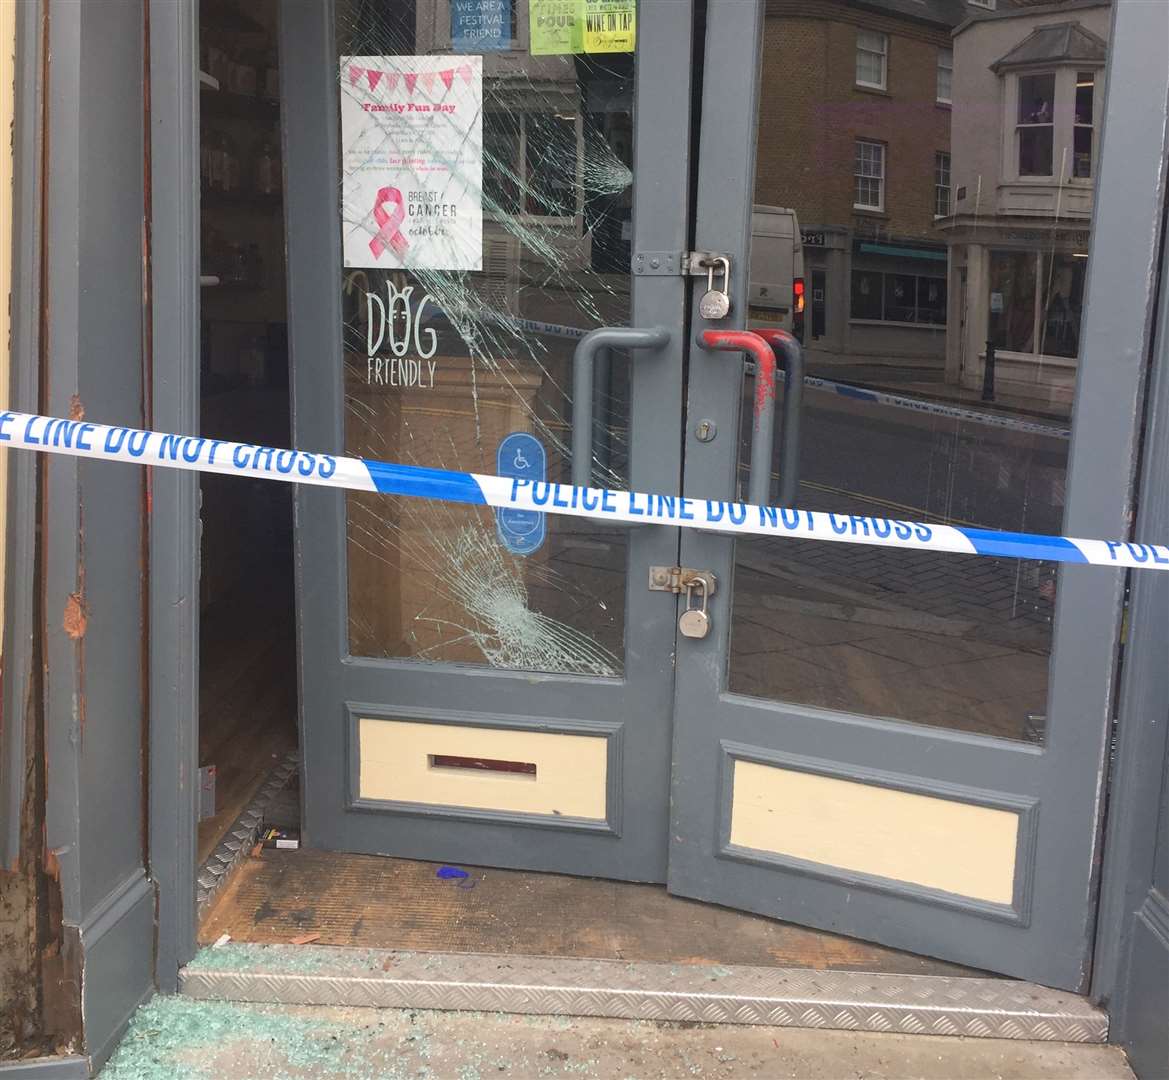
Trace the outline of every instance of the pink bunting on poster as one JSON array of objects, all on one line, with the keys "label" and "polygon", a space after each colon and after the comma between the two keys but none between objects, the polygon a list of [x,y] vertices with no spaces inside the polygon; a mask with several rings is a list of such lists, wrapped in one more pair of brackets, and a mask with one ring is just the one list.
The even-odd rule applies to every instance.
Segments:
[{"label": "pink bunting on poster", "polygon": [[392,90],[396,87],[400,77],[404,80],[409,93],[413,93],[416,84],[420,80],[425,90],[433,90],[436,79],[440,79],[447,90],[451,89],[456,71],[469,86],[472,76],[472,71],[469,65],[462,65],[457,69],[453,68],[426,72],[390,72],[350,65],[348,69],[349,84],[356,87],[363,77],[367,81],[370,91],[375,91],[383,79],[387,89]]}]

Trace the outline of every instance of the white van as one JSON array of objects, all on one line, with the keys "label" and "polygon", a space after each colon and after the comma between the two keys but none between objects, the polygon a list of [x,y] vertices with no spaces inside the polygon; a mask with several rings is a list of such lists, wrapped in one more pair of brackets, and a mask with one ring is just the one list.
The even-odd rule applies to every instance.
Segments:
[{"label": "white van", "polygon": [[805,302],[804,262],[799,224],[794,210],[782,207],[753,205],[748,302],[749,306],[748,324],[787,329],[802,340]]}]

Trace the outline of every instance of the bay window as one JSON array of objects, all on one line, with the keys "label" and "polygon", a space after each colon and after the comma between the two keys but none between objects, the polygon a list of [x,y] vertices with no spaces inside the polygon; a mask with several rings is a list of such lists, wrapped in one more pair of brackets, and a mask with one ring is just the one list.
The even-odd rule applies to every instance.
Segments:
[{"label": "bay window", "polygon": [[994,251],[990,255],[990,337],[997,349],[1029,355],[1073,358],[1077,356],[1087,260],[1087,252],[1060,253],[1031,251],[1021,252]]},{"label": "bay window", "polygon": [[1020,76],[1018,82],[1018,101],[1016,127],[1017,135],[1018,173],[1019,177],[1049,177],[1053,175],[1054,148],[1054,107],[1056,78],[1054,71]]},{"label": "bay window", "polygon": [[1092,174],[1093,130],[1095,72],[1077,72],[1076,79],[1073,142],[1073,178],[1090,178]]}]

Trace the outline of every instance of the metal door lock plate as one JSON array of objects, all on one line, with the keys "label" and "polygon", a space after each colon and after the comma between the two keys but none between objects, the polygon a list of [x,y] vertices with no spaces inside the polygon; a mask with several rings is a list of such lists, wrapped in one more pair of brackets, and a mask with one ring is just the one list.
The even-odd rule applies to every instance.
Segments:
[{"label": "metal door lock plate", "polygon": [[717,578],[712,572],[676,566],[650,566],[648,587],[649,591],[662,591],[680,595],[695,587],[695,583],[701,581],[705,586],[706,597],[712,596],[716,592]]}]

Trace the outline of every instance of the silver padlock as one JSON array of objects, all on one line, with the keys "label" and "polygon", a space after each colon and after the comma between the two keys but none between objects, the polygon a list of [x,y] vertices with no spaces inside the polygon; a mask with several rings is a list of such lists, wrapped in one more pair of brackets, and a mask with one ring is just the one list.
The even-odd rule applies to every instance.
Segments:
[{"label": "silver padlock", "polygon": [[[686,608],[679,617],[679,629],[683,636],[696,639],[703,638],[709,633],[711,622],[707,608],[708,600],[708,583],[702,576],[696,576],[686,583]],[[692,608],[690,604],[691,594],[696,589],[700,590],[701,604],[700,608]]]},{"label": "silver padlock", "polygon": [[[708,266],[708,290],[700,299],[699,309],[701,317],[708,320],[717,320],[725,318],[731,312],[731,300],[729,295],[730,273],[730,260],[724,255],[711,260]],[[714,287],[714,273],[716,264],[721,264],[723,270],[721,290]]]}]

